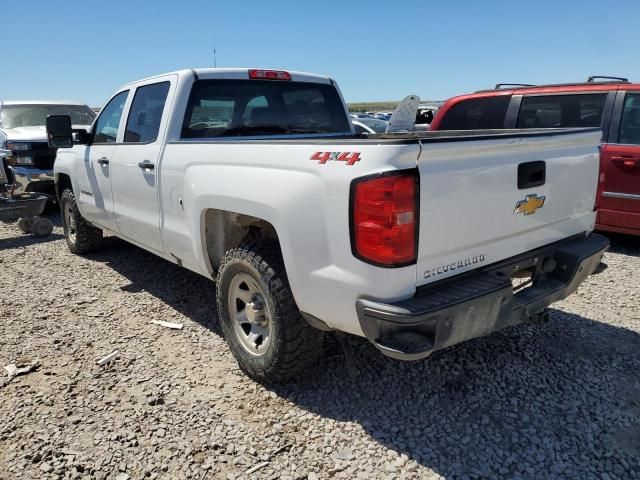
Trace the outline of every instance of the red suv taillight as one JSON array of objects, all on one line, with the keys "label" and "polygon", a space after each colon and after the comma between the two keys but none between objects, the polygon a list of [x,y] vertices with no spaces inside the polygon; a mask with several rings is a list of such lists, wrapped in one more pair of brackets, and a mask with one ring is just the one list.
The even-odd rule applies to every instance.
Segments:
[{"label": "red suv taillight", "polygon": [[351,225],[352,251],[357,258],[379,266],[390,267],[402,266],[415,263],[417,254],[418,196],[418,179],[416,170],[411,170],[377,175],[356,180],[351,185]]}]

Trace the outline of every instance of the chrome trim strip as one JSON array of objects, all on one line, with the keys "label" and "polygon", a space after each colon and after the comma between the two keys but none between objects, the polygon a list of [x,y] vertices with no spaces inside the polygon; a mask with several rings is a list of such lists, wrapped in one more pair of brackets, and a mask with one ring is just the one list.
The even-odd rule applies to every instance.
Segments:
[{"label": "chrome trim strip", "polygon": [[640,200],[640,194],[633,194],[617,192],[603,192],[603,196],[605,197],[614,198],[627,199],[636,200]]}]

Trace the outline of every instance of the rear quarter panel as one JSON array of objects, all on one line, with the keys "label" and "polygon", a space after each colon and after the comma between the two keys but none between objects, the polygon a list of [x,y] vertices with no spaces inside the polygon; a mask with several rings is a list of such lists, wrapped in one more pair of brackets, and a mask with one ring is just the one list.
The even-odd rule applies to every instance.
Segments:
[{"label": "rear quarter panel", "polygon": [[[204,216],[207,209],[220,209],[254,216],[270,222],[277,232],[291,288],[299,308],[332,326],[362,336],[355,312],[355,300],[360,297],[394,300],[411,296],[415,291],[416,265],[392,269],[375,267],[358,260],[352,255],[349,222],[349,199],[351,179],[387,170],[415,168],[420,148],[418,144],[371,144],[314,142],[243,142],[168,143],[162,161],[163,234],[167,252],[181,257],[185,264],[205,275],[212,276],[215,266],[210,264],[204,238]],[[310,158],[316,152],[358,152],[361,160],[350,166],[345,161],[330,161],[324,164]]]}]

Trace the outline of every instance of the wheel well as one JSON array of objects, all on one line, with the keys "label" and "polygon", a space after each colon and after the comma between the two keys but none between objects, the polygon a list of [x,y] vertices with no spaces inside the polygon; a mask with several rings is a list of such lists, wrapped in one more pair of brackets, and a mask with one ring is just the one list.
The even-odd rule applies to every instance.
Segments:
[{"label": "wheel well", "polygon": [[216,272],[226,251],[243,243],[251,241],[259,241],[265,239],[274,239],[278,242],[278,237],[275,229],[271,223],[257,217],[224,210],[210,209],[205,212],[204,219],[204,233],[207,252],[212,267]]},{"label": "wheel well", "polygon": [[72,183],[70,177],[65,174],[58,174],[55,179],[55,185],[56,195],[59,201],[63,191],[68,188],[73,191]]}]

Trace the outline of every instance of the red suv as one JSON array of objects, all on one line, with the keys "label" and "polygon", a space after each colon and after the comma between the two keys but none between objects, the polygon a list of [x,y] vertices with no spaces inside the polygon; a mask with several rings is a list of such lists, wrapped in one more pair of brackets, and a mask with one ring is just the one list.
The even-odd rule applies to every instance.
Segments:
[{"label": "red suv", "polygon": [[494,90],[486,90],[449,99],[441,107],[430,126],[430,130],[456,130],[526,128],[601,127],[603,132],[601,151],[601,165],[597,201],[598,211],[596,228],[600,230],[640,235],[640,84],[630,83],[627,79],[615,77],[590,77],[586,83],[535,86],[518,84],[498,84]]}]

